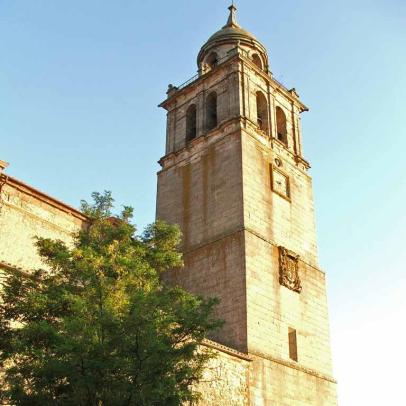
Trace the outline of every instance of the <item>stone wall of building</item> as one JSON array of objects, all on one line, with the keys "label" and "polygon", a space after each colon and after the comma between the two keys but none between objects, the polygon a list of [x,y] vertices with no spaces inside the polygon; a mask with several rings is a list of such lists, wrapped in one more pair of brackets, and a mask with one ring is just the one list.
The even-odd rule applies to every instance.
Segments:
[{"label": "stone wall of building", "polygon": [[[305,171],[296,165],[289,153],[283,154],[267,145],[269,140],[262,141],[257,134],[244,133],[243,138],[243,170],[246,265],[248,348],[250,352],[265,354],[282,359],[288,359],[288,327],[297,330],[297,342],[300,364],[328,375],[332,375],[329,339],[329,327],[324,273],[317,268],[317,252],[311,180]],[[280,272],[279,246],[283,246],[299,255],[299,276],[302,292],[297,292],[282,286],[279,280]],[[279,158],[280,168],[289,178],[290,191],[287,199],[272,190],[271,173],[275,158]]]},{"label": "stone wall of building", "polygon": [[[283,144],[276,139],[272,139],[260,132],[256,126],[248,122],[242,132],[242,154],[244,198],[244,223],[247,228],[252,229],[278,244],[283,245],[298,253],[310,263],[317,266],[318,260],[314,209],[311,179],[307,172],[307,163],[298,159],[294,152],[294,146],[292,138],[293,128],[289,129],[288,134],[289,148],[285,148]],[[289,180],[289,197],[285,199],[272,191],[272,173],[274,169],[286,175]],[[254,90],[246,91],[250,107],[255,103],[255,92],[259,85],[251,83],[253,78],[250,85]],[[288,120],[288,127],[292,126],[292,121]],[[289,118],[289,110],[285,110]]]},{"label": "stone wall of building", "polygon": [[[239,58],[233,59],[207,75],[207,79],[193,83],[164,104],[173,117],[178,117],[178,124],[170,129],[169,138],[177,139],[161,162],[163,168],[158,177],[157,217],[179,225],[186,236],[183,248],[185,258],[185,269],[168,272],[168,281],[178,284],[195,293],[221,298],[217,314],[227,322],[215,340],[254,356],[255,360],[251,367],[250,390],[251,404],[260,406],[275,405],[315,405],[332,406],[336,404],[335,383],[332,374],[325,275],[319,268],[311,177],[306,173],[310,165],[302,158],[300,115],[306,108],[299,100],[295,90],[287,90],[239,53]],[[196,139],[186,144],[184,121],[184,107],[195,97],[202,97],[203,89],[209,89],[212,83],[228,83],[229,98],[222,90],[222,98],[218,100],[219,126],[208,133],[199,133]],[[296,275],[295,286],[288,287],[281,282],[281,250],[287,250],[293,259]],[[258,127],[257,92],[261,92],[267,101],[269,126],[264,131]],[[276,107],[282,108],[286,118],[286,141],[278,140],[276,124]],[[291,330],[295,335],[297,359],[292,358],[289,337]],[[200,103],[200,124],[204,116],[204,97]],[[283,178],[286,192],[277,189],[277,182]],[[237,116],[224,114],[239,111]],[[294,384],[297,390],[294,394],[291,389]],[[239,79],[227,82],[230,77]]]},{"label": "stone wall of building", "polygon": [[193,141],[189,147],[176,154],[168,155],[162,162],[163,168],[158,174],[157,203],[157,218],[161,218],[170,223],[179,224],[183,232],[182,251],[187,252],[206,243],[220,238],[240,228],[243,221],[241,165],[241,150],[240,137],[234,129],[236,123],[229,123],[227,130],[235,133],[224,136],[224,129],[220,129],[212,134],[210,138],[201,137]]},{"label": "stone wall of building", "polygon": [[213,338],[224,344],[246,352],[246,305],[244,265],[244,242],[242,229],[243,219],[241,164],[241,147],[239,134],[233,130],[237,124],[231,121],[225,138],[223,129],[215,130],[209,138],[201,137],[192,142],[190,147],[177,154],[170,155],[162,162],[163,168],[158,175],[157,217],[174,224],[179,224],[183,233],[183,248],[185,268],[172,270],[166,274],[166,280],[173,284],[177,284],[194,293],[219,298],[221,302],[217,308],[217,315],[226,322],[221,331]]},{"label": "stone wall of building", "polygon": [[0,183],[0,265],[23,269],[27,272],[45,266],[41,260],[34,245],[36,236],[55,239],[59,239],[68,243],[72,241],[72,236],[85,225],[86,217],[75,209],[35,189],[12,177],[2,174]]},{"label": "stone wall of building", "polygon": [[[247,323],[248,353],[256,357],[251,369],[251,405],[336,405],[335,381],[332,377],[332,371],[325,275],[318,267],[317,248],[311,178],[307,173],[305,163],[297,162],[290,151],[280,146],[278,141],[270,140],[248,126],[242,136],[245,242],[247,300]],[[300,285],[299,292],[284,286],[280,280],[281,264],[280,245],[298,255],[298,277]],[[289,192],[285,197],[273,189],[272,170],[277,170],[286,175],[289,185]],[[296,330],[297,360],[291,359],[289,348],[289,330]]]},{"label": "stone wall of building", "polygon": [[[27,273],[38,268],[47,268],[41,260],[34,245],[36,236],[59,239],[70,245],[74,234],[86,225],[86,217],[78,211],[71,207],[12,177],[2,174],[0,181],[0,284],[3,269],[15,269]],[[196,390],[202,393],[201,400],[194,406],[249,406],[249,370],[251,362],[251,358],[245,354],[211,341],[206,341],[203,350],[209,349],[217,355],[208,364],[203,374],[203,378],[196,386]],[[232,261],[241,261],[240,254],[243,243],[240,236],[225,238],[219,241],[217,246],[206,246],[202,244],[193,255],[186,256],[186,262],[196,262],[196,266],[202,269],[201,278],[211,278],[210,287],[214,290],[212,295],[216,296],[216,286],[230,284],[230,290],[243,291],[238,285],[243,279],[233,281],[232,271],[236,267],[241,269],[241,264],[237,264]],[[218,262],[222,263],[221,276],[217,274],[218,269],[212,266]],[[190,280],[190,288],[193,292],[193,284],[202,282],[195,280]],[[205,274],[204,269],[212,269],[212,274]],[[206,166],[204,157],[201,165]],[[245,321],[235,320],[240,323]],[[244,317],[243,313],[238,317]]]},{"label": "stone wall of building", "polygon": [[250,380],[250,368],[252,361],[251,357],[213,342],[208,342],[205,347],[201,347],[205,350],[208,347],[214,352],[215,356],[208,364],[204,372],[201,382],[196,386],[196,390],[202,394],[201,400],[193,405],[196,406],[251,406],[249,386]]},{"label": "stone wall of building", "polygon": [[336,386],[336,382],[331,378],[306,369],[291,363],[257,357],[250,365],[250,406],[337,406]]},{"label": "stone wall of building", "polygon": [[298,360],[296,364],[329,376],[332,376],[331,357],[329,342],[329,325],[325,289],[325,277],[324,273],[299,260],[299,273],[302,290],[298,293],[280,284],[279,276],[278,248],[248,232],[246,236],[247,250],[247,304],[248,344],[249,352],[290,362],[288,333],[290,328],[296,330],[297,336],[297,348]]}]

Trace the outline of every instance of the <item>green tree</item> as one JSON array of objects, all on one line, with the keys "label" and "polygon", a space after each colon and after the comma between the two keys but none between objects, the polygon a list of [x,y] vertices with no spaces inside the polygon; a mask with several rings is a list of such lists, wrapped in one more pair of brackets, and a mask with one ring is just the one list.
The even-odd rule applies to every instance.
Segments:
[{"label": "green tree", "polygon": [[0,299],[0,359],[3,368],[5,384],[0,392],[3,402],[18,405],[109,405],[179,405],[185,401],[193,401],[198,395],[190,385],[200,379],[204,366],[212,355],[208,350],[199,350],[199,345],[208,333],[222,325],[212,314],[217,301],[193,295],[177,287],[170,288],[161,282],[162,273],[171,268],[182,266],[182,256],[176,249],[181,239],[178,228],[158,221],[147,227],[142,236],[136,236],[135,226],[131,223],[132,209],[126,206],[118,217],[111,217],[113,202],[110,192],[92,194],[94,204],[82,203],[82,210],[91,220],[88,226],[78,233],[71,247],[60,241],[40,238],[36,241],[39,253],[47,265],[48,270],[36,270],[29,278],[8,272]]}]

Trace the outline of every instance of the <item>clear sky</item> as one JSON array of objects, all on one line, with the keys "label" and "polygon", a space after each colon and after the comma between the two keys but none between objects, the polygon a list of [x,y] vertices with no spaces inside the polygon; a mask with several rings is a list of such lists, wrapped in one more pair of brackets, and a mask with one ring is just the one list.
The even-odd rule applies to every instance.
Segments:
[{"label": "clear sky", "polygon": [[[274,76],[289,87],[295,87],[311,111],[302,115],[304,155],[312,163],[321,264],[327,273],[335,376],[339,380],[340,406],[405,405],[404,392],[406,285],[406,163],[406,2],[402,0],[284,0],[238,0],[238,21],[267,47]],[[180,84],[196,73],[196,56],[205,39],[226,23],[228,0],[189,1],[90,0],[0,0],[0,159],[10,162],[8,173],[74,206],[93,191],[112,190],[118,204],[130,204],[135,207],[136,219],[141,228],[154,220],[157,160],[164,154],[165,112],[156,107],[164,98],[168,83]]]}]

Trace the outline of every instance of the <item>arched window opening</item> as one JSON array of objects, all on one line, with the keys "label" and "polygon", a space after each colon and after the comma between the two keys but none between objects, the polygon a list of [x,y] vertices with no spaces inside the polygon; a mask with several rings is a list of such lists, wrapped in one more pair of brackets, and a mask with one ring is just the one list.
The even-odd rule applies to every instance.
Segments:
[{"label": "arched window opening", "polygon": [[197,105],[193,104],[188,107],[186,114],[186,141],[188,142],[195,138],[196,136],[196,106]]},{"label": "arched window opening", "polygon": [[269,128],[268,121],[268,104],[266,98],[262,92],[258,91],[256,94],[256,96],[257,124],[260,129],[261,130],[268,133]]},{"label": "arched window opening", "polygon": [[287,137],[286,122],[286,118],[285,114],[282,109],[278,106],[277,108],[276,106],[276,112],[277,132],[277,139],[287,145]]},{"label": "arched window opening", "polygon": [[252,59],[255,65],[262,70],[263,68],[263,64],[261,59],[259,55],[257,54],[253,54],[252,57]]},{"label": "arched window opening", "polygon": [[211,92],[213,93],[210,93],[206,100],[206,127],[208,131],[209,131],[216,127],[217,125],[217,95],[215,92]]},{"label": "arched window opening", "polygon": [[216,52],[211,52],[213,53],[210,53],[206,60],[206,62],[208,66],[209,70],[210,70],[216,67],[218,63],[218,57]]}]

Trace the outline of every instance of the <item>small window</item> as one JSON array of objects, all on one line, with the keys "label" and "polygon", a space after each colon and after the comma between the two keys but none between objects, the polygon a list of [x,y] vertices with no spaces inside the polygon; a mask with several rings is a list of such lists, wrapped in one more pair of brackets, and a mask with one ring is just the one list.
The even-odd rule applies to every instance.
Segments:
[{"label": "small window", "polygon": [[211,53],[210,53],[206,60],[206,62],[210,70],[215,68],[217,66],[218,62],[218,58],[217,53],[213,52]]},{"label": "small window", "polygon": [[197,105],[193,104],[188,107],[186,114],[186,141],[188,142],[195,138],[196,136],[196,106]]},{"label": "small window", "polygon": [[252,59],[255,65],[262,70],[263,68],[263,64],[261,58],[258,54],[253,54],[252,57]]},{"label": "small window", "polygon": [[298,361],[297,346],[297,339],[296,330],[289,327],[288,331],[289,351],[289,355],[290,359],[295,360],[293,361]]},{"label": "small window", "polygon": [[282,142],[287,146],[287,133],[286,118],[285,114],[282,109],[278,106],[276,108],[276,112],[277,132],[277,136],[278,140]]},{"label": "small window", "polygon": [[217,95],[215,92],[211,92],[213,93],[210,93],[206,100],[206,129],[209,131],[216,127],[217,125]]},{"label": "small window", "polygon": [[257,120],[257,124],[260,129],[265,132],[268,133],[269,128],[268,123],[268,104],[266,98],[262,92],[258,91],[256,94],[256,100]]}]

